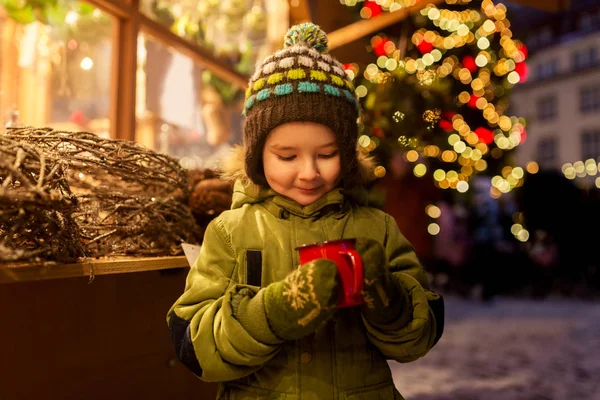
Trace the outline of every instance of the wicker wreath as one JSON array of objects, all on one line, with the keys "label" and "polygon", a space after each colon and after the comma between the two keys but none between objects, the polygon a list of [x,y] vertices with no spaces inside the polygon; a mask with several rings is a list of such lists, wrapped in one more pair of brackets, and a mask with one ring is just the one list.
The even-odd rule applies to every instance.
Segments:
[{"label": "wicker wreath", "polygon": [[25,143],[13,141],[0,135],[0,263],[56,261],[61,262],[73,262],[85,254],[77,225],[72,216],[79,204],[70,189],[65,174],[66,164],[58,160],[48,160],[40,150]]},{"label": "wicker wreath", "polygon": [[9,128],[4,136],[9,139],[32,145],[43,153],[46,159],[53,162],[62,161],[67,167],[67,178],[68,184],[79,203],[73,217],[79,229],[86,256],[95,257],[110,255],[182,255],[181,242],[198,243],[203,230],[198,227],[187,203],[189,192],[187,174],[174,157],[154,152],[134,142],[101,138],[93,133],[57,131],[50,128],[28,128]]}]

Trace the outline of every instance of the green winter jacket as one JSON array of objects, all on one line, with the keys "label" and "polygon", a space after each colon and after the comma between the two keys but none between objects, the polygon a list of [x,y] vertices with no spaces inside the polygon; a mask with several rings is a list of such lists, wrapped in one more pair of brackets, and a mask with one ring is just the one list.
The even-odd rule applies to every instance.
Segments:
[{"label": "green winter jacket", "polygon": [[[232,209],[221,214],[207,226],[199,257],[189,272],[184,292],[168,312],[167,320],[178,358],[203,381],[220,382],[218,399],[319,399],[403,399],[394,386],[386,359],[406,363],[424,356],[441,336],[443,321],[443,305],[441,297],[429,290],[426,276],[410,244],[399,231],[393,218],[378,209],[366,207],[360,197],[338,189],[333,190],[314,203],[303,207],[271,190],[237,181],[234,188]],[[314,333],[297,341],[281,341],[270,329],[263,310],[257,310],[252,332],[244,329],[232,314],[232,296],[243,288],[249,288],[260,297],[267,285],[283,279],[300,264],[295,247],[308,243],[356,237],[374,238],[384,245],[392,271],[407,291],[410,302],[402,316],[389,326],[374,326],[362,318],[359,307],[339,309],[331,320]]]}]

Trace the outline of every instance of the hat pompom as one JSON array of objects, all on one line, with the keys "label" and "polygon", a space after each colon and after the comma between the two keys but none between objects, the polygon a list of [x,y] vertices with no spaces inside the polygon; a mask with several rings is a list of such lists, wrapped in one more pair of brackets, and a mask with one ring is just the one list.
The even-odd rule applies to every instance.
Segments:
[{"label": "hat pompom", "polygon": [[290,47],[302,42],[311,47],[312,47],[321,53],[326,53],[328,49],[328,40],[324,31],[316,24],[308,22],[302,24],[296,25],[290,28],[286,34],[284,40],[284,48]]}]

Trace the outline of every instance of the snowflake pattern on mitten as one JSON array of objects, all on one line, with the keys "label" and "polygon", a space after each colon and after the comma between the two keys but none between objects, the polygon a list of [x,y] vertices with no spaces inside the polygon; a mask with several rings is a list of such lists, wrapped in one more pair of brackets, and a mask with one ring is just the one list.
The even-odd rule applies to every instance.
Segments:
[{"label": "snowflake pattern on mitten", "polygon": [[284,281],[284,288],[283,295],[295,310],[297,310],[305,306],[307,302],[311,299],[310,290],[311,292],[311,286],[308,280],[313,277],[309,270],[309,275],[304,276],[303,274],[298,273],[298,269],[294,273],[289,275]]},{"label": "snowflake pattern on mitten", "polygon": [[302,326],[305,326],[317,317],[323,308],[317,299],[313,282],[315,269],[315,264],[310,264],[303,267],[299,267],[296,271],[286,277],[284,281],[284,285],[283,296],[294,310],[305,309],[311,310],[305,315],[298,319],[297,323]]}]

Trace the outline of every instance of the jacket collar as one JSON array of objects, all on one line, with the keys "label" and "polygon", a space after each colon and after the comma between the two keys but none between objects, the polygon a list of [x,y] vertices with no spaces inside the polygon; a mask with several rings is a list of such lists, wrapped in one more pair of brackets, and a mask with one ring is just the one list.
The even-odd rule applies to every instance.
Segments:
[{"label": "jacket collar", "polygon": [[345,190],[342,188],[337,188],[332,190],[313,203],[303,206],[288,197],[281,195],[269,188],[264,188],[255,184],[237,180],[234,185],[232,205],[232,209],[240,208],[245,204],[251,204],[262,203],[270,213],[277,217],[287,219],[290,213],[302,218],[317,218],[321,216],[333,213],[342,213],[353,204],[362,205],[367,205],[367,193],[365,189],[360,187],[350,190]]}]

